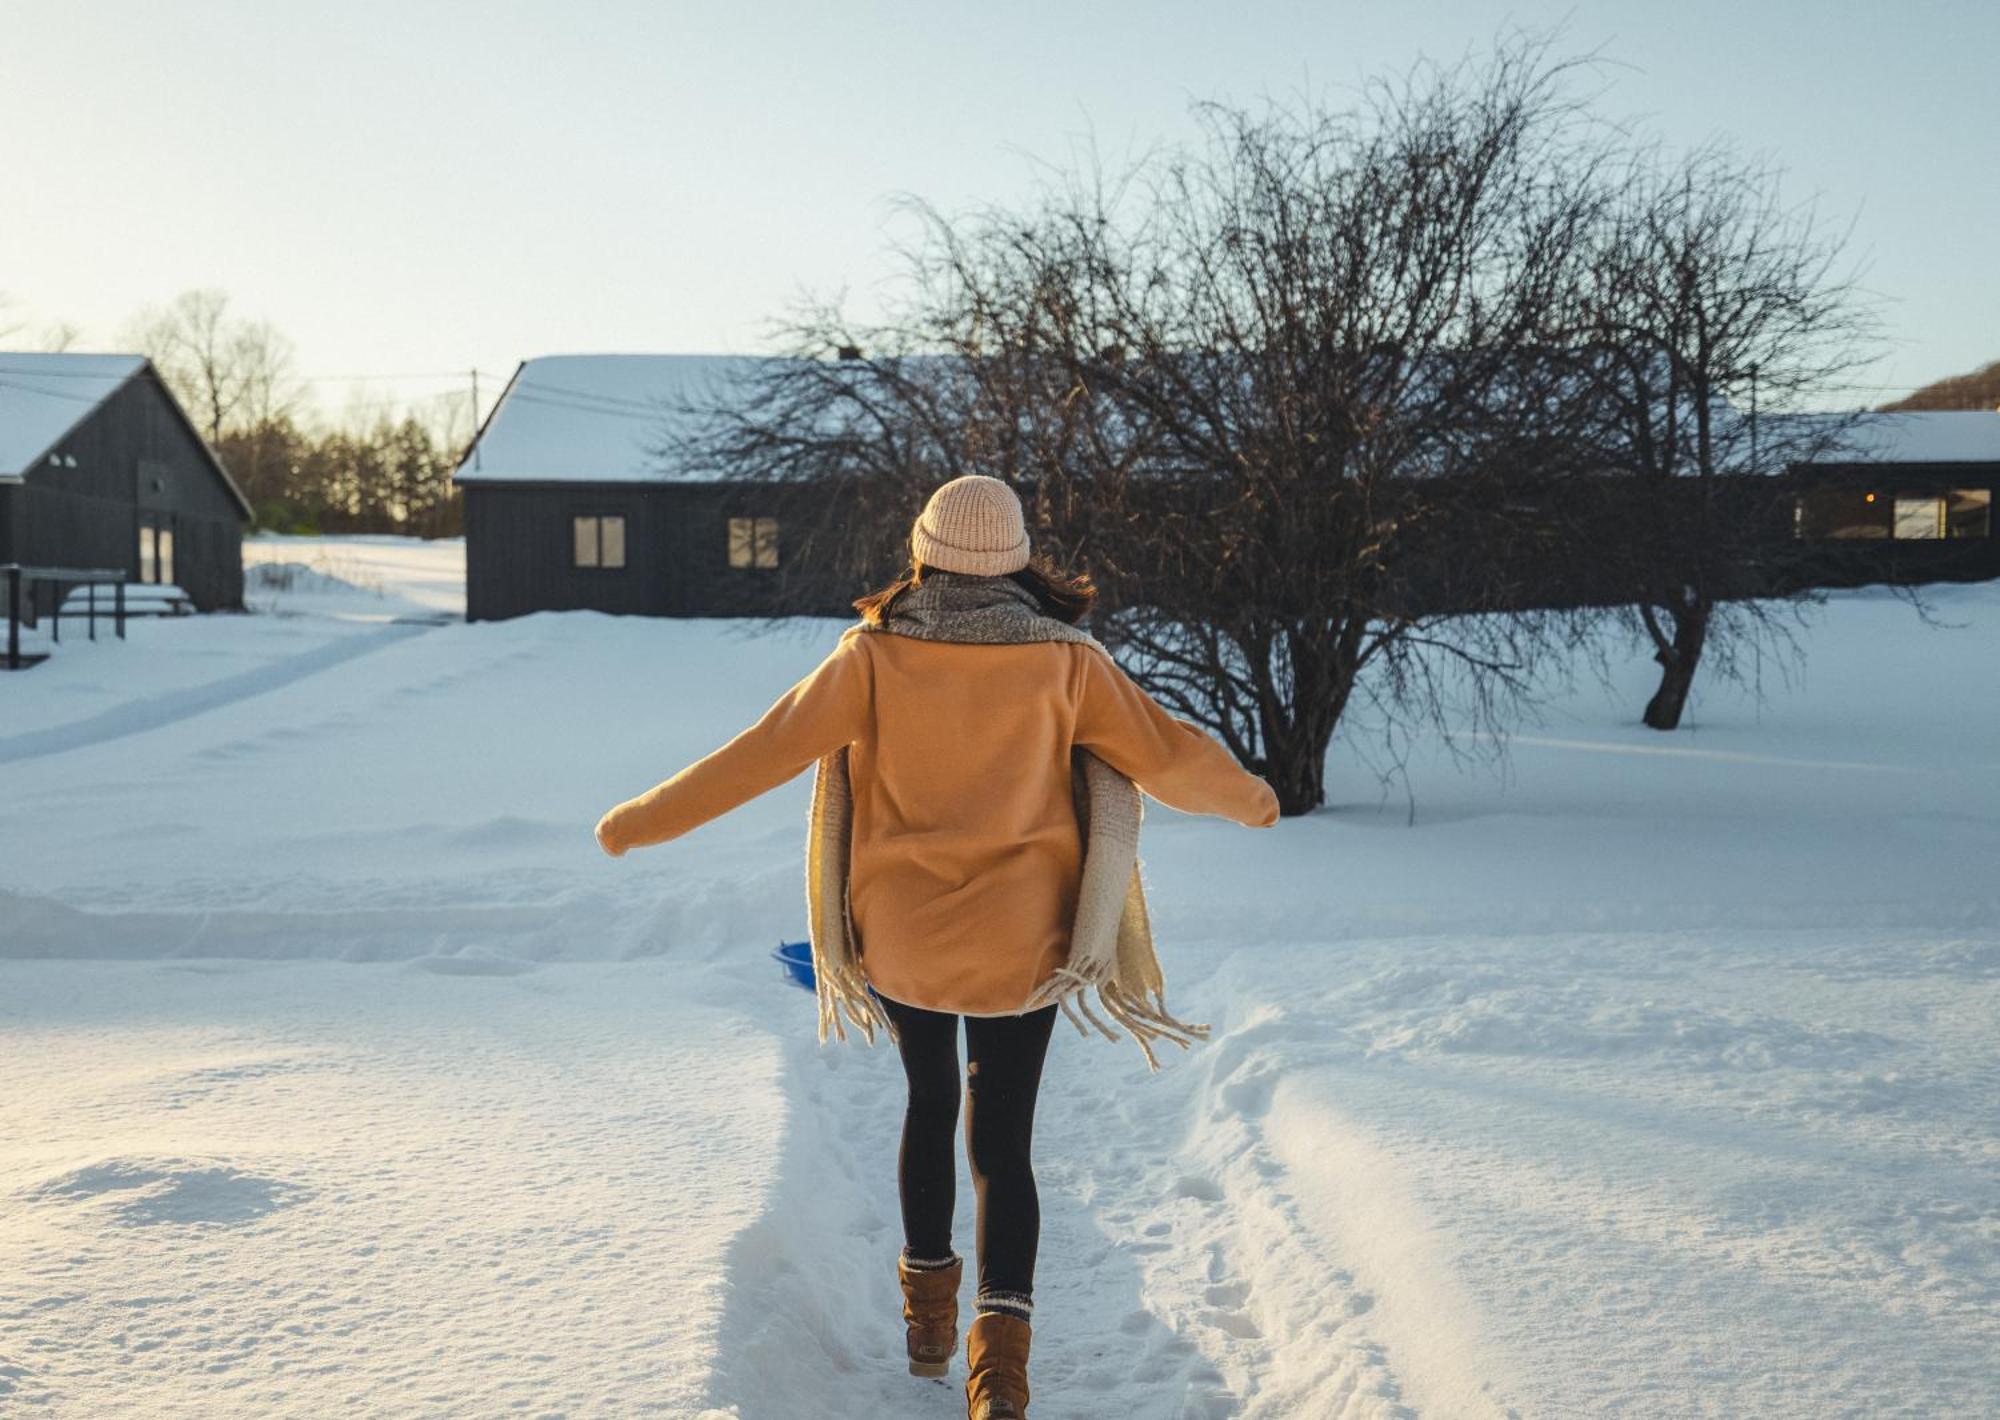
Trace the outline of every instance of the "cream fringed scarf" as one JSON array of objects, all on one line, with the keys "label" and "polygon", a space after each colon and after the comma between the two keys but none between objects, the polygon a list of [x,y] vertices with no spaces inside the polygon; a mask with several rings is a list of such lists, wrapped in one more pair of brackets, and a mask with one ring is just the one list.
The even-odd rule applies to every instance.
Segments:
[{"label": "cream fringed scarf", "polygon": [[[1094,987],[1101,1010],[1135,1039],[1153,1070],[1160,1068],[1152,1043],[1162,1038],[1182,1047],[1209,1035],[1208,1025],[1182,1022],[1167,1012],[1163,977],[1154,949],[1137,856],[1142,807],[1140,793],[1130,779],[1087,750],[1073,749],[1075,803],[1085,844],[1079,898],[1067,961],[1023,1007],[1023,1012],[1056,1003],[1087,1038],[1090,1024],[1112,1041],[1118,1034],[1091,1009],[1086,993]],[[894,1028],[867,986],[848,908],[848,877],[853,807],[845,746],[818,762],[810,812],[807,857],[809,925],[819,1011],[819,1039],[847,1039],[843,1014],[872,1044],[878,1024],[893,1038]],[[929,570],[922,583],[899,597],[886,623],[868,629],[934,640],[996,644],[1051,640],[1083,642],[1109,654],[1087,631],[1040,613],[1032,593],[1008,577],[973,577]]]}]

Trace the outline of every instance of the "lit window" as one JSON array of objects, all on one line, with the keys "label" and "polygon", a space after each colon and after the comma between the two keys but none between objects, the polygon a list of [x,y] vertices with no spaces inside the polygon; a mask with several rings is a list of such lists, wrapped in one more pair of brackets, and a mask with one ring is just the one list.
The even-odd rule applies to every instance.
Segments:
[{"label": "lit window", "polygon": [[150,525],[141,525],[139,529],[139,580],[144,583],[156,582],[156,530]]},{"label": "lit window", "polygon": [[729,566],[737,568],[775,568],[779,565],[777,519],[770,517],[747,518],[731,517],[729,521]]},{"label": "lit window", "polygon": [[1992,491],[1988,489],[1953,489],[1946,496],[1946,537],[1954,539],[1967,538],[1985,538],[1990,536]]},{"label": "lit window", "polygon": [[1894,500],[1893,537],[1899,540],[1929,540],[1941,538],[1944,533],[1945,500],[1941,497],[1899,497]]},{"label": "lit window", "polygon": [[573,565],[581,567],[617,569],[626,566],[625,519],[621,516],[578,516],[573,518]]},{"label": "lit window", "polygon": [[157,580],[163,584],[173,584],[176,580],[174,568],[174,534],[172,530],[164,528],[159,531],[157,544],[159,565]]}]

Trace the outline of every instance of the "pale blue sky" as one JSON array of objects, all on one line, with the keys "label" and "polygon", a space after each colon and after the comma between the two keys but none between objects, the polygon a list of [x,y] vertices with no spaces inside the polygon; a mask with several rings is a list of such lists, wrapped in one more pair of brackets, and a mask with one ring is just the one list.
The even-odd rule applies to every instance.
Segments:
[{"label": "pale blue sky", "polygon": [[[1336,96],[1361,77],[1478,46],[1505,24],[1566,25],[1565,49],[1602,49],[1608,111],[1644,118],[1677,143],[1725,133],[1788,167],[1795,191],[1851,217],[1869,285],[1887,297],[1892,354],[1869,378],[1903,387],[2000,358],[1999,5],[1990,0],[1611,0],[1597,4],[1413,0],[1324,0],[1320,3],[836,3],[777,0],[706,3],[378,0],[0,0],[0,286],[29,318],[77,323],[89,348],[110,345],[130,312],[192,286],[215,286],[292,336],[307,374],[510,370],[517,357],[568,350],[750,351],[796,291],[847,289],[863,312],[885,273],[890,195],[911,191],[949,207],[1021,194],[1038,158],[1060,160],[1087,131],[1110,157],[1187,133],[1190,100],[1306,90]],[[364,387],[407,394],[442,387],[419,379]]]}]

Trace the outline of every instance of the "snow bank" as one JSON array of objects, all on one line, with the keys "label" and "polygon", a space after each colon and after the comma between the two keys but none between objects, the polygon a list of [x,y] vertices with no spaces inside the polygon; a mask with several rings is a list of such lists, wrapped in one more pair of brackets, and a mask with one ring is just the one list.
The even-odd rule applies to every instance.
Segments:
[{"label": "snow bank", "polygon": [[[350,590],[294,580],[295,617],[193,618],[217,638],[128,659],[124,693],[73,729],[56,662],[9,683],[0,836],[0,1394],[67,1411],[488,1414],[504,1409],[723,1416],[948,1414],[952,1395],[900,1372],[893,1165],[902,1077],[889,1050],[814,1045],[810,997],[783,984],[768,948],[801,935],[806,776],[680,842],[609,861],[589,836],[598,812],[728,739],[833,645],[836,622],[657,621],[569,613],[479,625],[341,620],[366,583],[323,567]],[[1942,592],[1937,631],[1879,593],[1840,595],[1808,635],[1805,674],[1761,701],[1710,689],[1678,736],[1636,728],[1648,666],[1563,692],[1499,774],[1460,773],[1436,744],[1416,748],[1406,801],[1338,751],[1328,809],[1260,835],[1153,807],[1144,832],[1145,870],[1175,1005],[1216,1036],[1154,1078],[1133,1049],[1059,1033],[1037,1126],[1045,1230],[1038,1284],[1037,1411],[1053,1416],[1982,1415],[2000,1412],[2000,895],[1991,875],[2000,847],[2000,601],[1991,587]],[[423,586],[457,549],[383,542],[369,555],[392,596]],[[959,1245],[971,1246],[971,1188],[961,1184]]]},{"label": "snow bank", "polygon": [[384,535],[311,536],[262,533],[244,539],[247,605],[260,612],[333,618],[387,619],[398,616],[464,614],[464,538],[424,540]]}]

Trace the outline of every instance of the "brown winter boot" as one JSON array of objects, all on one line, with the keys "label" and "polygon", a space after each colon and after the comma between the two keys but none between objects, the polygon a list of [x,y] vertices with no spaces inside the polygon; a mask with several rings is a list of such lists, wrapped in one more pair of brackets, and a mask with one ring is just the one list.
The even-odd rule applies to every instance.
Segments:
[{"label": "brown winter boot", "polygon": [[957,1344],[958,1294],[962,1271],[962,1261],[954,1254],[945,1266],[911,1267],[906,1257],[898,1256],[898,1271],[903,1293],[910,1374],[918,1376],[941,1377],[947,1374],[948,1364]]},{"label": "brown winter boot", "polygon": [[967,1332],[968,1375],[967,1384],[968,1420],[1025,1420],[1029,1396],[1027,1366],[1031,1335],[1030,1323],[1017,1316],[999,1312],[979,1312]]}]

